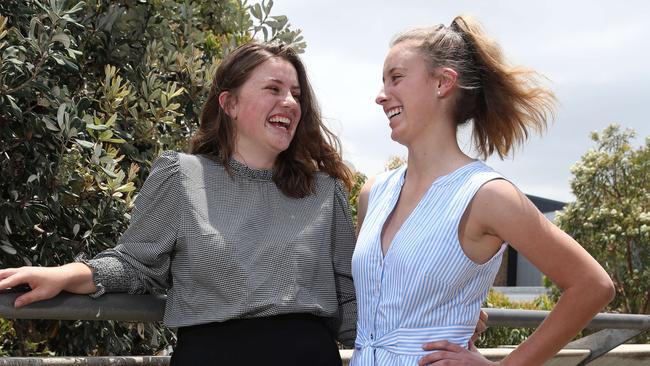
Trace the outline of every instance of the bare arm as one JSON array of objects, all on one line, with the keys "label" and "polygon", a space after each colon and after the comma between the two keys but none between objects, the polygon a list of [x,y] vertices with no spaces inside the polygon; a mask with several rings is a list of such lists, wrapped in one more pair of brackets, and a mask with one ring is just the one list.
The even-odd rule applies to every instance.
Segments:
[{"label": "bare arm", "polygon": [[[559,286],[565,291],[548,317],[527,340],[514,350],[498,364],[505,365],[541,365],[565,346],[614,296],[614,288],[609,276],[598,263],[577,242],[546,219],[526,196],[505,180],[495,180],[485,184],[476,195],[472,204],[472,211],[467,224],[475,234],[474,237],[495,237],[509,243]],[[484,365],[495,364],[454,344],[444,341],[429,343],[427,349],[436,349],[441,351],[427,356],[420,364],[443,362],[451,364],[469,364]],[[479,243],[494,242],[489,240],[478,240]]]},{"label": "bare arm", "polygon": [[551,358],[579,332],[614,296],[614,288],[609,276],[594,258],[577,242],[546,219],[525,195],[508,182],[503,180],[496,180],[488,183],[481,189],[475,198],[476,217],[478,225],[484,228],[485,234],[496,236],[507,242],[565,291],[548,317],[527,340],[502,361],[503,365],[539,365]]},{"label": "bare arm", "polygon": [[57,267],[32,267],[10,268],[0,270],[0,289],[15,287],[22,284],[28,284],[32,290],[16,298],[14,306],[19,307],[35,302],[48,299],[58,295],[61,291],[65,291],[78,294],[89,294],[95,292],[96,288],[93,282],[92,270],[86,265],[82,263],[72,263]]}]

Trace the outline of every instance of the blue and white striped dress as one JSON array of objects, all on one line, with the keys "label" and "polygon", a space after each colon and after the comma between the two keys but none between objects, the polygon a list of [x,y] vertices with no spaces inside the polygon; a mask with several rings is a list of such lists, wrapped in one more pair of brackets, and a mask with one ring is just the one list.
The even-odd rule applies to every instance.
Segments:
[{"label": "blue and white striped dress", "polygon": [[380,238],[383,225],[396,204],[403,184],[406,166],[378,176],[370,192],[367,211],[352,260],[352,269],[358,304],[357,336],[351,366],[383,365],[416,365],[418,360],[427,353],[420,348],[426,342],[444,340],[466,347],[478,321],[480,308],[499,268],[505,245],[485,264],[476,264],[463,253],[458,237],[458,227],[462,216],[471,200],[482,185],[491,180],[504,178],[480,161],[475,161],[436,179],[395,235],[384,258]]}]

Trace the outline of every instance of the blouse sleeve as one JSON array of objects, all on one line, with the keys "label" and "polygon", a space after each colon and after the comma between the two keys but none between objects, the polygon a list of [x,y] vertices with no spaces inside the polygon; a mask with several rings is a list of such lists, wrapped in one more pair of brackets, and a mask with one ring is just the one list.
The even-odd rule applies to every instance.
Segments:
[{"label": "blouse sleeve", "polygon": [[135,206],[129,226],[115,248],[106,250],[98,254],[95,258],[88,260],[80,259],[93,269],[93,279],[98,291],[90,296],[97,297],[106,292],[126,292],[134,294],[168,289],[170,282],[170,257],[175,245],[179,223],[180,184],[179,159],[177,152],[165,152],[156,160],[135,201]]},{"label": "blouse sleeve", "polygon": [[353,346],[356,336],[357,306],[354,287],[351,272],[351,261],[355,243],[355,231],[350,209],[347,192],[340,181],[337,181],[334,206],[334,215],[332,235],[333,255],[333,264],[335,275],[335,282],[339,307],[339,314],[340,322],[338,334],[338,340],[346,346]]}]

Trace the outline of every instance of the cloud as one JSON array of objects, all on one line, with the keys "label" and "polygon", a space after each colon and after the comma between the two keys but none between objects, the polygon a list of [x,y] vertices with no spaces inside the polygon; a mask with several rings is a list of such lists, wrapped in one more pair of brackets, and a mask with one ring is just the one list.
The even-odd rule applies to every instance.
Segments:
[{"label": "cloud", "polygon": [[[482,2],[461,0],[445,2],[425,0],[403,1],[343,1],[309,2],[298,0],[277,0],[274,6],[274,13],[287,15],[294,26],[303,29],[308,45],[304,58],[328,123],[342,140],[346,159],[352,162],[357,169],[369,175],[382,171],[390,155],[406,155],[405,149],[390,140],[386,117],[374,101],[381,84],[381,69],[390,39],[395,33],[410,27],[440,23],[449,24],[456,14],[473,14],[485,27],[488,34],[498,40],[507,56],[514,63],[532,67],[545,75],[559,98],[557,119],[543,138],[534,137],[512,158],[502,162],[494,158],[487,161],[518,184],[524,192],[559,200],[572,199],[569,186],[570,168],[591,145],[589,132],[603,128],[614,121],[637,130],[640,136],[638,142],[650,134],[650,124],[647,120],[646,106],[650,103],[650,69],[647,65],[650,54],[650,3],[643,1],[612,2],[608,1],[565,1],[523,2],[514,0]],[[468,139],[461,136],[462,145]]]}]

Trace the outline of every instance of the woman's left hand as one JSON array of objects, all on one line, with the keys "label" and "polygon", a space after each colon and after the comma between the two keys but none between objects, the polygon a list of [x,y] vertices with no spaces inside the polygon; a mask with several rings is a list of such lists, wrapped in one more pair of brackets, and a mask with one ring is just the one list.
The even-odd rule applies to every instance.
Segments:
[{"label": "woman's left hand", "polygon": [[418,363],[419,366],[435,365],[456,365],[460,366],[464,365],[468,366],[481,365],[498,365],[498,363],[490,361],[485,358],[477,351],[471,351],[447,341],[437,341],[424,344],[423,349],[427,351],[438,351],[429,354],[421,358]]}]

